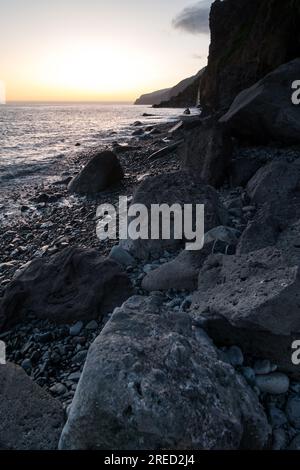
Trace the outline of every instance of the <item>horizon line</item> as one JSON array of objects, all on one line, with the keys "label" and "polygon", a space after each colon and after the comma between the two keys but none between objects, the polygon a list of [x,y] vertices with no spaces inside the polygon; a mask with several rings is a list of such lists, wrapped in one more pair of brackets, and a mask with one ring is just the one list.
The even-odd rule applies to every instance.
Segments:
[{"label": "horizon line", "polygon": [[68,104],[66,103],[75,104],[128,104],[134,104],[134,101],[130,100],[8,100],[2,105],[21,103],[41,104],[45,103],[58,104]]}]

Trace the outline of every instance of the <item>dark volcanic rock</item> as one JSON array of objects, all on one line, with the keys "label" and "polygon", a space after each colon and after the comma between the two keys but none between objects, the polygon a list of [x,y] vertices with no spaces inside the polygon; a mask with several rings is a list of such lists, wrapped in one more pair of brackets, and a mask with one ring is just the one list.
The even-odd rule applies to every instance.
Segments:
[{"label": "dark volcanic rock", "polygon": [[135,104],[150,104],[155,105],[152,107],[185,107],[189,106],[191,107],[196,106],[199,96],[199,89],[202,76],[205,69],[201,69],[196,75],[187,78],[181,81],[173,87],[169,89],[161,90],[141,96],[138,100],[136,100]]},{"label": "dark volcanic rock", "polygon": [[300,284],[299,265],[290,265],[280,251],[274,248],[267,248],[244,255],[228,256],[213,256],[209,258],[200,272],[199,277],[198,291],[194,294],[192,309],[195,315],[203,317],[206,321],[205,327],[218,343],[239,345],[244,351],[256,356],[266,358],[279,365],[282,369],[300,377],[299,367],[293,365],[291,359],[292,352],[291,347],[293,340],[299,338],[300,330]]},{"label": "dark volcanic rock", "polygon": [[248,183],[247,188],[248,195],[254,202],[260,206],[252,222],[248,225],[239,242],[237,249],[237,253],[248,253],[269,246],[276,245],[280,250],[284,252],[286,257],[295,264],[299,258],[299,239],[300,235],[299,231],[300,209],[300,165],[296,162],[295,163],[279,162],[273,162],[261,168]]},{"label": "dark volcanic rock", "polygon": [[294,200],[289,204],[288,200],[283,204],[277,203],[270,204],[266,203],[257,213],[252,223],[244,231],[237,247],[237,253],[242,254],[249,253],[270,246],[275,246],[283,253],[286,260],[290,265],[295,265],[300,264],[300,200]]},{"label": "dark volcanic rock", "polygon": [[241,237],[237,246],[237,254],[244,254],[264,248],[275,245],[277,241],[281,228],[280,218],[276,216],[274,212],[272,211],[273,205],[269,203],[265,203],[258,211],[255,216],[253,221],[246,228]]},{"label": "dark volcanic rock", "polygon": [[199,271],[208,255],[211,253],[211,244],[198,251],[190,251],[184,250],[173,260],[148,273],[142,281],[142,288],[148,291],[154,291],[174,289],[184,289],[194,291],[197,287]]},{"label": "dark volcanic rock", "polygon": [[294,193],[298,192],[300,189],[300,165],[296,163],[278,162],[272,162],[259,170],[248,183],[247,188],[248,194],[252,201],[259,204],[264,204],[265,202],[282,201],[287,199]]},{"label": "dark volcanic rock", "polygon": [[81,194],[94,194],[103,190],[104,190],[113,184],[119,181],[123,178],[124,174],[123,170],[116,155],[110,151],[91,151],[91,159],[74,179],[70,182],[68,187],[69,191]]},{"label": "dark volcanic rock", "polygon": [[[226,225],[227,219],[227,212],[220,200],[217,193],[212,187],[205,184],[193,173],[186,171],[179,171],[171,173],[148,178],[141,183],[136,192],[133,198],[132,204],[143,204],[148,208],[149,216],[148,221],[149,231],[150,233],[151,213],[151,205],[156,204],[165,204],[171,205],[179,203],[182,208],[184,204],[205,204],[205,232],[218,225]],[[139,239],[135,240],[129,239],[121,242],[122,246],[139,259],[147,259],[152,256],[160,256],[164,250],[181,248],[185,240],[174,239],[174,228],[171,222],[171,239],[163,239],[160,233],[160,240],[147,240]]]},{"label": "dark volcanic rock", "polygon": [[[300,43],[300,9],[299,2],[294,0],[227,0],[223,1],[215,1],[212,6],[210,17],[211,41],[207,68],[201,81],[201,105],[211,111],[219,109],[227,110],[239,92],[251,86],[267,74],[282,64],[299,57]],[[276,100],[276,95],[271,98]]]},{"label": "dark volcanic rock", "polygon": [[277,141],[287,144],[300,144],[300,111],[299,107],[292,103],[292,83],[300,78],[300,58],[283,65],[265,77],[250,88],[243,91],[236,97],[228,112],[220,120],[233,135],[239,138],[244,139],[252,143],[266,143]]},{"label": "dark volcanic rock", "polygon": [[60,442],[60,449],[117,449],[121,450],[140,449],[214,449],[263,448],[268,444],[269,430],[266,417],[255,395],[241,376],[236,374],[233,368],[217,359],[216,351],[209,340],[197,335],[197,331],[193,330],[187,314],[176,313],[163,308],[159,297],[132,297],[121,308],[117,309],[90,349],[81,379],[78,386]]},{"label": "dark volcanic rock", "polygon": [[40,258],[33,261],[15,277],[13,281],[7,286],[0,304],[0,320],[1,330],[31,315],[38,318],[61,322],[72,322],[78,320],[87,320],[96,318],[112,310],[130,296],[131,288],[129,278],[122,270],[119,264],[112,260],[99,256],[98,251],[90,249],[74,248],[66,249],[49,258]]},{"label": "dark volcanic rock", "polygon": [[153,161],[154,160],[158,160],[156,159],[162,158],[171,153],[175,151],[183,142],[182,140],[181,140],[166,146],[159,150],[154,152],[154,153],[149,156],[149,160]]},{"label": "dark volcanic rock", "polygon": [[255,174],[259,169],[267,163],[266,159],[260,157],[256,154],[252,155],[248,155],[247,157],[244,155],[232,159],[229,168],[230,184],[234,187],[242,187],[246,186],[249,181]]},{"label": "dark volcanic rock", "polygon": [[141,95],[135,102],[134,104],[137,105],[151,105],[158,104],[162,101],[168,97],[168,93],[171,89],[172,88],[167,88]]},{"label": "dark volcanic rock", "polygon": [[53,450],[57,449],[60,434],[64,424],[64,414],[62,406],[59,401],[53,398],[33,382],[21,368],[8,362],[6,365],[0,365],[0,396],[1,400],[0,411],[0,449],[13,450]]},{"label": "dark volcanic rock", "polygon": [[225,133],[220,125],[214,124],[204,119],[200,126],[186,133],[185,138],[185,142],[181,154],[182,168],[191,170],[200,176],[204,182],[213,186],[217,187],[221,185],[226,177],[232,154],[232,145],[230,137]]}]

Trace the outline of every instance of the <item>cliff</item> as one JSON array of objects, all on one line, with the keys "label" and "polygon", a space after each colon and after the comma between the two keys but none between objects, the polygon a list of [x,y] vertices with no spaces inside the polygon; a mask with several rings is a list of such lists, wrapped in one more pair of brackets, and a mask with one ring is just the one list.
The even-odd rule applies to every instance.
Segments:
[{"label": "cliff", "polygon": [[238,93],[251,85],[282,64],[300,56],[300,0],[216,0],[212,6],[210,14],[211,43],[209,52],[208,65],[201,81],[201,103],[208,111],[227,110]]},{"label": "cliff", "polygon": [[142,95],[139,99],[136,100],[135,104],[151,104],[155,107],[187,107],[196,106],[199,95],[199,91],[201,78],[203,74],[204,68],[195,75],[187,78],[181,81],[173,87],[168,89],[156,91],[154,92]]},{"label": "cliff", "polygon": [[152,105],[161,103],[168,95],[168,93],[171,89],[172,88],[167,88],[165,89],[164,89],[145,94],[141,95],[135,102],[134,104],[137,105]]}]

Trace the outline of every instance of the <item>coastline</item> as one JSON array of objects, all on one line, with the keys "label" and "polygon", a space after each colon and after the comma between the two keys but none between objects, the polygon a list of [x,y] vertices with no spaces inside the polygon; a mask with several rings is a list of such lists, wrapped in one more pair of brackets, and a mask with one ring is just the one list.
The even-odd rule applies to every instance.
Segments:
[{"label": "coastline", "polygon": [[[128,149],[118,147],[118,135],[115,136],[116,146],[108,146],[104,143],[98,145],[100,150],[110,148],[115,151],[124,169],[125,176],[121,183],[115,185],[93,197],[76,196],[68,192],[67,183],[84,165],[89,158],[89,152],[81,148],[75,151],[57,166],[57,177],[35,184],[20,185],[8,192],[7,197],[14,199],[19,206],[19,210],[7,221],[1,222],[4,229],[0,236],[0,298],[6,286],[14,277],[16,272],[35,258],[46,258],[69,247],[95,248],[102,256],[107,256],[118,240],[99,241],[96,235],[96,210],[99,204],[106,203],[117,204],[120,195],[130,198],[141,181],[147,177],[178,170],[180,165],[176,151],[156,160],[149,162],[149,156],[168,144],[164,140],[170,137],[168,132],[176,123],[166,122],[151,126],[151,132],[145,141],[133,136],[128,145]],[[92,327],[82,330],[82,344],[77,344],[75,339],[69,333],[71,325],[58,325],[54,322],[32,319],[27,319],[0,336],[7,344],[7,360],[22,366],[34,381],[62,401],[66,409],[71,403],[89,346],[99,334],[109,317],[93,323]],[[166,253],[163,258],[145,266],[142,262],[126,270],[134,286],[134,294],[150,295],[141,288],[142,279],[148,271],[172,259],[174,255]],[[178,302],[184,302],[188,292],[169,291],[165,295],[165,301],[171,303],[175,296]],[[51,338],[51,340],[36,344],[34,338]],[[35,358],[28,360],[28,355],[34,344]],[[66,348],[67,352],[59,356],[58,351]],[[137,128],[147,127],[148,131],[150,126],[146,124]],[[73,360],[77,355],[79,362]],[[58,359],[53,361],[51,355]],[[133,132],[137,127],[132,127]]]}]

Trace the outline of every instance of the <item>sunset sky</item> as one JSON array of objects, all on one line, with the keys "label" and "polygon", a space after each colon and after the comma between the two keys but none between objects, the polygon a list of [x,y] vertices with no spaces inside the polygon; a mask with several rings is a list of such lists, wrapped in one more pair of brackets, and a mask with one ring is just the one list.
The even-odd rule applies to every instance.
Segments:
[{"label": "sunset sky", "polygon": [[195,4],[185,0],[12,0],[0,0],[1,9],[0,20],[0,80],[5,81],[7,100],[72,100],[131,101],[143,93],[170,86],[182,79],[195,73],[206,64],[209,41],[207,26],[208,7],[213,1],[203,0]]}]

